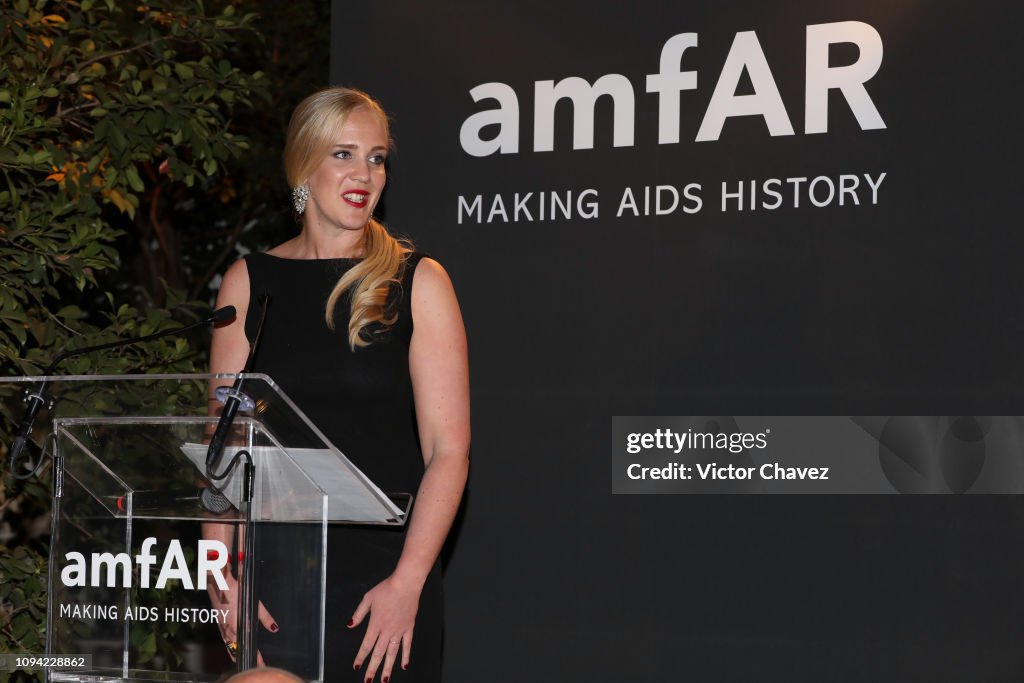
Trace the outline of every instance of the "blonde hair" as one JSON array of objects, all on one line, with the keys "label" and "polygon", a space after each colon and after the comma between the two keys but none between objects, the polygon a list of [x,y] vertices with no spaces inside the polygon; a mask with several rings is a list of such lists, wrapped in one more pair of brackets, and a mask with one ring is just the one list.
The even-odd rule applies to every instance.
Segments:
[{"label": "blonde hair", "polygon": [[[414,250],[410,242],[394,238],[383,225],[372,217],[364,229],[363,259],[341,277],[331,292],[326,305],[325,320],[330,329],[334,330],[334,310],[345,292],[350,292],[350,318],[348,328],[348,339],[351,350],[371,344],[363,334],[368,326],[378,322],[385,330],[397,321],[398,311],[388,313],[388,296],[393,284],[400,287],[408,255]],[[364,109],[378,115],[384,126],[390,147],[391,143],[387,116],[381,105],[364,92],[352,88],[334,87],[316,92],[305,99],[295,108],[288,126],[284,156],[285,173],[290,187],[299,187],[316,171],[329,149],[334,145],[347,118],[354,111]]]}]

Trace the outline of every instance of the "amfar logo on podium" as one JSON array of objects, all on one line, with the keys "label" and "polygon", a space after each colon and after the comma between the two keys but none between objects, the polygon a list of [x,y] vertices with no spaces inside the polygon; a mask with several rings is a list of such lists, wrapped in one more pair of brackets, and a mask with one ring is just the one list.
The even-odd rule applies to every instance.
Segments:
[{"label": "amfar logo on podium", "polygon": [[[883,45],[878,31],[864,22],[848,21],[806,26],[805,134],[828,133],[828,94],[835,88],[841,92],[862,130],[882,129],[886,127],[864,84],[876,74],[882,63]],[[796,134],[755,31],[737,32],[694,141],[717,141],[727,118],[738,116],[762,116],[772,137]],[[598,97],[609,95],[613,101],[613,147],[634,146],[635,118],[635,95],[631,81],[621,74],[606,74],[592,83],[575,76],[558,81],[535,81],[534,152],[554,150],[554,111],[559,100],[570,99],[573,107],[573,149],[592,149],[594,140],[594,105]],[[477,112],[465,120],[459,133],[462,150],[475,157],[519,153],[520,129],[519,101],[515,91],[506,83],[492,82],[476,86],[469,92],[476,103],[489,98],[497,101],[500,108]],[[661,49],[659,73],[646,75],[646,93],[657,93],[659,112],[658,144],[671,144],[680,142],[680,92],[697,89],[697,72],[680,70],[685,50],[698,45],[698,33],[680,33],[667,40]],[[829,67],[829,47],[841,43],[855,44],[859,50],[858,59],[850,65]],[[735,95],[744,71],[748,73],[755,93],[748,95]],[[484,127],[499,125],[499,134],[489,140],[480,137]]]},{"label": "amfar logo on podium", "polygon": [[[154,587],[162,590],[171,579],[181,580],[183,588],[190,590],[205,590],[207,586],[207,575],[211,573],[218,588],[226,591],[228,587],[221,571],[228,563],[228,553],[225,544],[217,540],[200,539],[197,545],[196,582],[192,577],[180,542],[175,539],[170,542]],[[132,588],[132,556],[127,553],[91,553],[91,567],[81,552],[69,552],[64,556],[68,563],[61,571],[61,582],[68,587],[101,586],[101,574],[106,574],[106,587]],[[156,557],[152,551],[157,541],[155,537],[149,537],[142,542],[139,554],[134,557],[134,562],[139,568],[139,588],[150,588],[150,567],[156,564]],[[119,572],[121,581],[117,582]]]}]

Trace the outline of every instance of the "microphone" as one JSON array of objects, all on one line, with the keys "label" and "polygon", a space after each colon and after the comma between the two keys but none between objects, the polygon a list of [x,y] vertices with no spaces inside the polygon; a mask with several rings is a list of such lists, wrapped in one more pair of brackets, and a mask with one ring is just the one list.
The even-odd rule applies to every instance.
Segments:
[{"label": "microphone", "polygon": [[[15,479],[23,478],[16,471],[16,464],[28,442],[28,438],[38,414],[44,405],[51,410],[54,404],[54,400],[44,395],[45,381],[38,391],[32,394],[30,390],[26,390],[24,400],[28,404],[22,421],[14,434],[14,438],[9,448],[8,464],[11,472]],[[25,477],[30,477],[31,473]]]},{"label": "microphone", "polygon": [[167,336],[180,334],[211,323],[219,323],[234,319],[236,315],[235,307],[229,305],[216,310],[207,318],[183,326],[144,336],[122,340],[66,351],[57,356],[47,369],[44,374],[49,376],[57,365],[68,358],[93,352],[150,341]]},{"label": "microphone", "polygon": [[[224,449],[235,417],[243,398],[240,390],[243,383],[243,377],[238,377],[228,392],[222,412],[209,444],[206,459],[206,473],[209,478],[218,480],[226,476],[227,471],[220,477],[213,476],[212,469]],[[249,373],[253,364],[254,357],[261,340],[271,298],[269,293],[264,293],[258,298],[261,305],[261,312],[256,331],[245,365],[242,370],[242,374]]]},{"label": "microphone", "polygon": [[[59,354],[44,371],[44,376],[50,376],[58,365],[68,358],[93,352],[150,341],[170,335],[178,335],[207,324],[224,322],[233,319],[236,315],[235,306],[225,306],[215,311],[205,319],[179,327],[148,335],[65,351]],[[8,465],[15,478],[25,478],[15,474],[15,466],[25,447],[37,416],[44,406],[51,410],[54,404],[54,400],[44,394],[47,382],[43,379],[37,391],[26,390],[24,400],[27,405],[24,417],[17,430],[9,450]]]},{"label": "microphone", "polygon": [[[134,492],[132,496],[132,513],[141,513],[161,511],[170,507],[177,507],[184,504],[197,503],[206,511],[216,514],[222,514],[233,506],[226,496],[213,486],[200,489],[159,492],[155,491]],[[128,501],[126,496],[118,496],[115,501],[118,512],[127,512]]]}]

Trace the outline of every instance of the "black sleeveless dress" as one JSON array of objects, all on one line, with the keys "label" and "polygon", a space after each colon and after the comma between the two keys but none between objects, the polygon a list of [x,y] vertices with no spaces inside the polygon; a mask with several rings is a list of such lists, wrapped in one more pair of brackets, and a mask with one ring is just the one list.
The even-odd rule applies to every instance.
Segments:
[{"label": "black sleeveless dress", "polygon": [[[413,274],[423,254],[410,254],[399,286],[393,286],[388,306],[399,318],[389,330],[371,326],[372,343],[353,352],[348,344],[349,297],[341,297],[335,312],[335,331],[328,330],[324,318],[327,298],[342,274],[359,262],[354,259],[296,260],[255,253],[245,257],[250,281],[250,302],[246,320],[246,335],[252,341],[260,314],[259,300],[264,292],[271,297],[263,335],[252,370],[269,374],[324,433],[330,441],[386,493],[416,493],[424,470],[416,422],[408,355],[412,330],[411,297]],[[346,625],[366,592],[394,571],[405,539],[405,529],[330,524],[328,532],[325,681],[365,681],[365,673],[351,668],[369,617],[356,630]],[[403,671],[398,658],[390,676],[393,683],[441,681],[442,605],[440,568],[436,562],[424,587],[416,620],[409,670]],[[305,606],[275,599],[272,581],[256,587],[257,594],[281,628],[277,634],[262,629],[257,643],[267,665],[293,670],[290,657],[308,650],[310,644],[289,638],[288,617]],[[302,546],[295,534],[310,532],[294,525],[260,525],[258,547],[263,547],[261,575],[271,578],[275,573],[272,563],[302,562],[286,549]]]}]

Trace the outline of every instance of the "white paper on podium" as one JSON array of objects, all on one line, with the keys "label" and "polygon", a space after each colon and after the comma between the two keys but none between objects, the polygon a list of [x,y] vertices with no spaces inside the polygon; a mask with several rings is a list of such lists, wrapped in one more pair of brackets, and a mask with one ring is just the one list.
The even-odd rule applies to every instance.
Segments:
[{"label": "white paper on podium", "polygon": [[[295,520],[317,516],[320,510],[319,500],[306,500],[294,492],[311,490],[310,480],[317,483],[329,497],[328,521],[381,522],[402,518],[404,514],[369,478],[362,478],[339,463],[337,456],[331,449],[292,448],[285,449],[269,446],[258,446],[249,449],[257,474],[257,482],[262,482],[269,487],[269,495],[264,495],[260,518],[282,521]],[[237,508],[240,504],[242,487],[242,467],[236,467],[230,476],[216,486]],[[204,473],[208,444],[186,443],[180,448],[200,472]],[[242,447],[225,447],[220,462],[228,463]],[[281,455],[283,449],[302,470]]]}]

